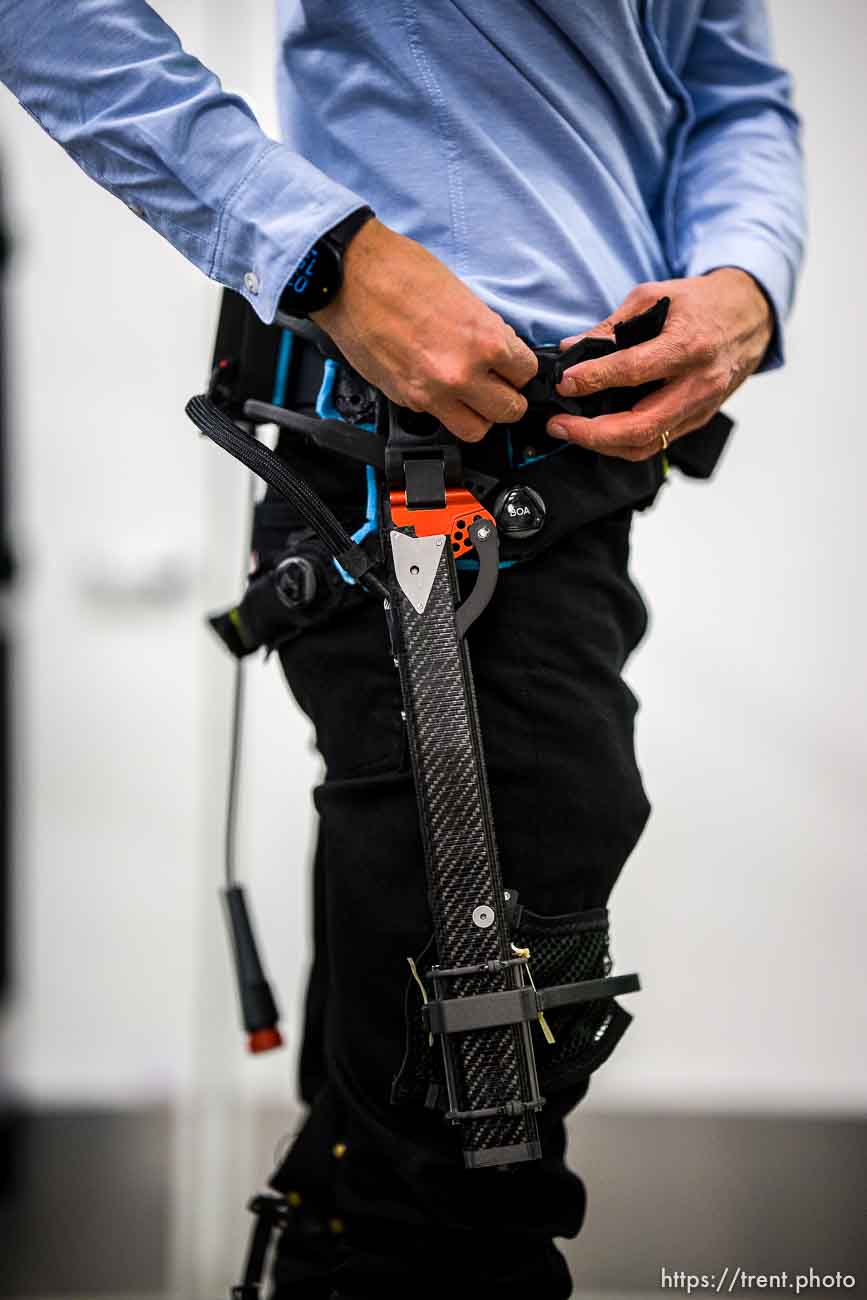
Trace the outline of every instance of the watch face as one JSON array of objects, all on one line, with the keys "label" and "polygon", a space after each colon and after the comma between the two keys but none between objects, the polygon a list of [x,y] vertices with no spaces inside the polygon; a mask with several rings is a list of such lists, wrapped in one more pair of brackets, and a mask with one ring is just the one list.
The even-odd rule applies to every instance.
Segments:
[{"label": "watch face", "polygon": [[281,297],[281,308],[291,315],[303,316],[326,305],[340,286],[340,261],[337,253],[327,242],[320,240],[305,256],[297,266]]}]

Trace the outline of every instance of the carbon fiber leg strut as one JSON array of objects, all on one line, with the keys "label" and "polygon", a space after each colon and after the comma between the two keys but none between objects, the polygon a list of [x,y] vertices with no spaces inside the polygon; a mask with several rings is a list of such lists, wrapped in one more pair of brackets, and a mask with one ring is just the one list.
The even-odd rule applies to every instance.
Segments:
[{"label": "carbon fiber leg strut", "polygon": [[[479,606],[490,598],[497,573],[496,530],[492,517],[455,485],[457,449],[440,442],[441,431],[409,432],[397,408],[391,407],[386,461],[391,487],[383,519],[387,521],[383,549],[390,581],[390,621],[400,676],[419,811],[438,964],[429,974],[437,1001],[524,988],[524,968],[511,947],[468,650],[463,635],[467,624],[456,617],[459,600],[454,554],[475,545],[481,556]],[[448,1120],[460,1124],[465,1163],[473,1167],[535,1159],[540,1153],[535,1111],[541,1105],[528,1021],[494,1026],[454,1036],[440,1033],[449,1098]]]},{"label": "carbon fiber leg strut", "polygon": [[[395,577],[392,583],[391,610],[420,816],[439,969],[431,973],[435,994],[446,999],[523,987],[523,969],[511,953],[503,887],[499,868],[467,647],[456,632],[457,581],[449,539],[434,537],[432,585],[421,612],[410,601]],[[517,1025],[496,1026],[461,1035],[451,1042],[445,1033],[441,1038],[450,1099],[449,1118],[461,1124],[465,1162],[473,1166],[533,1159],[539,1155],[535,1109],[540,1103],[527,1021]],[[488,972],[445,975],[446,971],[492,963]],[[388,552],[394,555],[394,538],[389,538]]]}]

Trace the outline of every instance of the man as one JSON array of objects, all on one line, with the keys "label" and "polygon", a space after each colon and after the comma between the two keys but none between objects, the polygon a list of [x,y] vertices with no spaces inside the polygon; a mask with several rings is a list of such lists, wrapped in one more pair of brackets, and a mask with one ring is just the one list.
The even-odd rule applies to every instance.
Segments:
[{"label": "man", "polygon": [[[649,813],[631,743],[635,703],[619,674],[646,626],[643,605],[626,572],[631,512],[654,498],[670,445],[672,462],[706,475],[719,451],[707,424],[750,373],[782,364],[781,326],[793,299],[804,231],[800,154],[788,76],[772,61],[763,0],[454,0],[280,2],[279,99],[286,145],[265,139],[248,109],[190,55],[142,0],[0,0],[0,76],[71,157],[209,275],[240,293],[270,322],[297,269],[330,230],[348,231],[339,288],[314,318],[360,375],[402,405],[434,414],[502,484],[534,489],[549,509],[544,527],[502,575],[496,598],[470,636],[504,878],[525,904],[524,924],[540,936],[562,931],[575,947],[602,935],[595,960],[607,963],[605,903]],[[295,695],[314,721],[327,775],[315,795],[322,825],[316,867],[316,950],[301,1071],[309,1117],[275,1183],[298,1211],[277,1263],[279,1297],[499,1296],[516,1283],[539,1300],[570,1295],[568,1271],[552,1240],[580,1230],[584,1187],[565,1167],[563,1118],[584,1093],[595,1059],[586,1025],[573,1025],[563,1040],[574,1056],[543,1076],[542,1160],[499,1170],[463,1171],[440,1115],[419,1102],[417,1045],[404,1052],[405,957],[422,951],[430,931],[417,820],[395,679],[380,610],[360,598],[350,613],[291,642],[280,655]],[[532,346],[591,332],[603,337],[665,296],[671,305],[658,338],[570,368],[559,390],[566,397],[652,384],[627,410],[594,418],[559,413],[542,426],[527,416],[523,388],[537,370]],[[364,509],[361,476],[300,439],[280,449],[291,454],[349,523]],[[257,552],[278,551],[297,522],[268,504],[257,525]],[[368,205],[377,216],[342,224]]]}]

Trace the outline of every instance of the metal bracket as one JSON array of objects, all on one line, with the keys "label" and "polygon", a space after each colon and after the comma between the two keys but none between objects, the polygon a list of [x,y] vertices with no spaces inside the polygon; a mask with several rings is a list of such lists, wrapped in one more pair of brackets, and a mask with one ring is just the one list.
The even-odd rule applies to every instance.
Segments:
[{"label": "metal bracket", "polygon": [[455,616],[455,627],[459,639],[463,639],[468,629],[488,605],[493,595],[499,577],[499,540],[497,528],[489,518],[483,517],[476,520],[469,528],[469,537],[476,550],[479,560],[479,573],[471,593],[457,610]]},{"label": "metal bracket", "polygon": [[445,535],[414,537],[393,529],[390,534],[396,579],[401,589],[417,613],[424,614],[438,568],[445,550]]}]

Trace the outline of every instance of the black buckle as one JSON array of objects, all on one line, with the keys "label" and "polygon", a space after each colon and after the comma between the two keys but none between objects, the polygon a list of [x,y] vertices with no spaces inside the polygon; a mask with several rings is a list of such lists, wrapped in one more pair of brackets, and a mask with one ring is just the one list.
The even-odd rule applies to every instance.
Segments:
[{"label": "black buckle", "polygon": [[460,486],[463,482],[461,454],[455,438],[433,417],[424,413],[417,413],[387,402],[388,419],[385,455],[385,475],[388,488],[406,490],[406,506],[411,509],[443,509],[446,503],[445,492],[447,487]]},{"label": "black buckle", "polygon": [[444,509],[446,502],[445,466],[442,457],[434,458],[423,456],[416,458],[408,458],[403,454],[401,458],[403,468],[407,509]]}]

